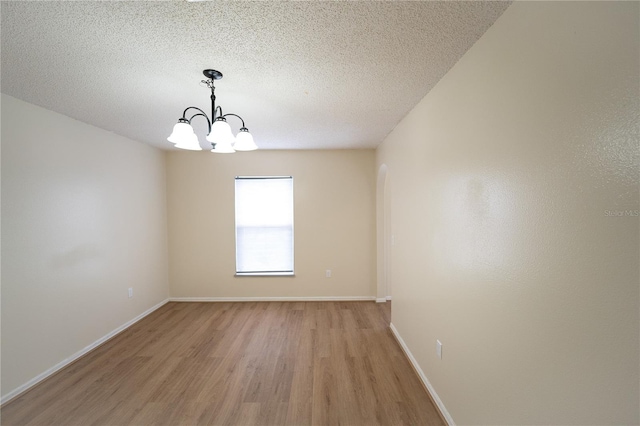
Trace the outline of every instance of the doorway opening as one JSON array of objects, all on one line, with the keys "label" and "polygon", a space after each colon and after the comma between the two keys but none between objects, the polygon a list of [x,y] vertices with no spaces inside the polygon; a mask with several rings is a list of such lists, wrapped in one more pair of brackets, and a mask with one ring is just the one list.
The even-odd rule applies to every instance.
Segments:
[{"label": "doorway opening", "polygon": [[387,164],[382,164],[378,171],[376,191],[376,215],[377,237],[377,281],[376,302],[380,303],[391,301],[391,252],[393,236],[391,230],[391,206],[389,170]]}]

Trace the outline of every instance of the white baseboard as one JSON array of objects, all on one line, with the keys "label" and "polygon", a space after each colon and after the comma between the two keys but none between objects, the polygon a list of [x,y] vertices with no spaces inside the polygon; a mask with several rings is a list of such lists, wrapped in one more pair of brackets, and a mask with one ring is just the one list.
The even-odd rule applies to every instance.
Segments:
[{"label": "white baseboard", "polygon": [[316,296],[314,297],[173,297],[169,298],[169,302],[260,302],[264,301],[275,302],[303,302],[326,301],[370,301],[377,300],[372,296],[343,296],[339,297],[329,296]]},{"label": "white baseboard", "polygon": [[392,299],[392,296],[386,296],[386,300],[389,301],[393,300]]},{"label": "white baseboard", "polygon": [[384,303],[388,300],[385,298],[377,298],[375,299],[376,303]]},{"label": "white baseboard", "polygon": [[89,352],[121,332],[164,305],[169,302],[169,298],[152,307],[121,326],[113,330],[104,336],[79,351],[38,375],[22,385],[4,395],[0,399],[0,405],[8,402],[55,373]]},{"label": "white baseboard", "polygon": [[390,327],[391,331],[403,350],[405,354],[418,374],[421,380],[427,389],[440,412],[449,426],[455,426],[455,422],[434,389],[416,360],[393,324],[391,322]]}]

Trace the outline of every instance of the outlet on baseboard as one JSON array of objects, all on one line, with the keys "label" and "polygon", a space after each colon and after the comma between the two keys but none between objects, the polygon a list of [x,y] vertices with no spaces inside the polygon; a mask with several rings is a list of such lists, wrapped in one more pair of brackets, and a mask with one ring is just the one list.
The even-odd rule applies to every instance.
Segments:
[{"label": "outlet on baseboard", "polygon": [[133,297],[133,288],[128,288],[128,297],[131,298]]},{"label": "outlet on baseboard", "polygon": [[438,340],[437,339],[436,349],[438,358],[441,359],[442,359],[442,343]]}]

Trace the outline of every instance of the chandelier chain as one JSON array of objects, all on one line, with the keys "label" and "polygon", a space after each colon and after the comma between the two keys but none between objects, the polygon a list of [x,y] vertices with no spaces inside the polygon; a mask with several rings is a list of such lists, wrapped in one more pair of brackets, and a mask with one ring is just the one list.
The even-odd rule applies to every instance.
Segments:
[{"label": "chandelier chain", "polygon": [[213,90],[215,89],[214,84],[214,80],[212,79],[209,79],[205,80],[201,80],[201,83],[204,83],[208,88]]}]

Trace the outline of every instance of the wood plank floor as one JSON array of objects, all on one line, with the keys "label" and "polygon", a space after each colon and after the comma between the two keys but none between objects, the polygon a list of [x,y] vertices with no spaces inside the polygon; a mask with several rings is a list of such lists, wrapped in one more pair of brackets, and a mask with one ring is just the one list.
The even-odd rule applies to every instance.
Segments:
[{"label": "wood plank floor", "polygon": [[169,303],[79,360],[3,407],[1,413],[3,425],[337,425],[420,425],[443,424],[437,412],[389,330],[389,305],[370,302],[259,302],[255,303]]}]

